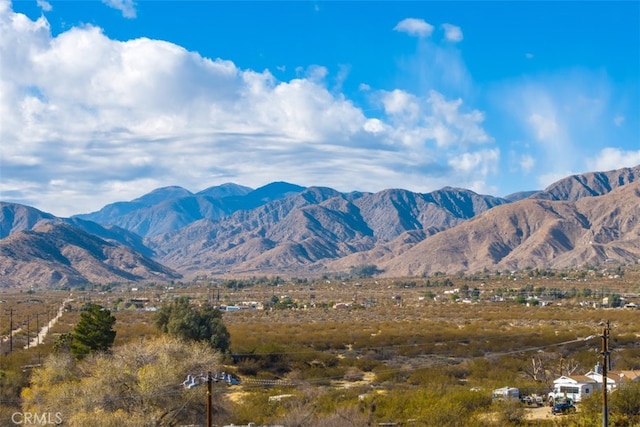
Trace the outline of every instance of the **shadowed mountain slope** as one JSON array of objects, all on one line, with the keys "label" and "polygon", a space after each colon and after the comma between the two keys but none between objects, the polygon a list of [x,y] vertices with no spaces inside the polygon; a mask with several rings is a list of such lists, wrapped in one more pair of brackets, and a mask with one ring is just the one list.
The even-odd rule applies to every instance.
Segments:
[{"label": "shadowed mountain slope", "polygon": [[146,243],[155,250],[162,262],[180,271],[220,273],[231,271],[252,271],[285,269],[300,270],[323,260],[334,259],[374,248],[378,244],[389,241],[409,230],[444,230],[494,206],[506,203],[506,200],[489,196],[482,196],[468,190],[450,188],[427,194],[412,193],[405,190],[387,190],[377,193],[341,193],[326,187],[310,187],[297,194],[271,202],[252,210],[239,211],[217,221],[202,220],[174,232],[148,239]]},{"label": "shadowed mountain slope", "polygon": [[85,284],[90,282],[99,283],[151,280],[164,281],[179,278],[180,275],[124,245],[109,242],[61,221],[45,219],[37,223],[32,229],[15,233],[10,236],[0,240],[0,282],[2,287],[60,286]]}]

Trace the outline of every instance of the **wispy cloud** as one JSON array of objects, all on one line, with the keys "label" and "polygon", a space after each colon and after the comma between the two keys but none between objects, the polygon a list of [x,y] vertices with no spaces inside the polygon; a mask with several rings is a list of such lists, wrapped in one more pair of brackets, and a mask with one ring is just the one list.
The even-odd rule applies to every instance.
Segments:
[{"label": "wispy cloud", "polygon": [[137,13],[136,11],[135,2],[132,0],[102,0],[103,3],[110,7],[121,11],[123,16],[123,17],[131,19],[136,18]]},{"label": "wispy cloud", "polygon": [[618,169],[624,166],[631,166],[640,164],[640,149],[635,151],[629,150],[625,150],[609,147],[602,150],[594,156],[587,159],[586,162],[587,167],[591,170],[598,171],[605,171]]},{"label": "wispy cloud", "polygon": [[434,29],[433,25],[428,23],[422,19],[412,18],[406,18],[398,23],[394,28],[395,31],[402,32],[406,33],[413,36],[424,37],[429,37],[432,33]]},{"label": "wispy cloud", "polygon": [[47,12],[52,10],[52,6],[51,5],[48,1],[44,0],[37,0],[37,4],[43,11]]},{"label": "wispy cloud", "polygon": [[[612,113],[617,110],[624,94],[615,92],[606,74],[579,69],[570,69],[512,80],[496,91],[496,102],[501,105],[505,114],[513,120],[519,133],[514,136],[529,143],[519,147],[521,159],[513,158],[512,162],[519,165],[523,173],[532,172],[541,186],[545,186],[566,175],[590,171],[614,169],[639,163],[637,152],[622,151],[618,147],[626,144],[629,134],[616,129],[624,122],[623,115]],[[535,169],[531,168],[535,160]]]},{"label": "wispy cloud", "polygon": [[553,115],[545,116],[537,112],[533,112],[528,116],[528,121],[534,131],[535,137],[538,141],[547,142],[557,141],[559,131],[559,127]]},{"label": "wispy cloud", "polygon": [[533,156],[525,154],[526,155],[521,155],[519,160],[520,170],[526,172],[524,173],[528,173],[532,171],[535,166],[536,162]]},{"label": "wispy cloud", "polygon": [[463,34],[461,28],[458,26],[446,23],[441,25],[444,30],[445,34],[445,40],[452,42],[459,42],[463,40]]}]

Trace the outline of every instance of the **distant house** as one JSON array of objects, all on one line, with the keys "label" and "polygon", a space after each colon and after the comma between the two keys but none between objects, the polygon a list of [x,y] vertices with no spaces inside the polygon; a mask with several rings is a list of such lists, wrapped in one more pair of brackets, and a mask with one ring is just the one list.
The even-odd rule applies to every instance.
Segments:
[{"label": "distant house", "polygon": [[616,379],[617,384],[622,385],[631,382],[640,382],[640,371],[632,370],[616,370],[608,372],[607,377]]},{"label": "distant house", "polygon": [[[607,372],[607,390],[611,391],[626,383],[640,381],[640,371],[624,370],[615,370]],[[603,378],[601,365],[598,363],[593,370],[584,375],[596,381],[598,389],[602,389],[603,383]]]},{"label": "distant house", "polygon": [[578,402],[592,394],[597,385],[596,380],[585,375],[578,375],[564,376],[564,375],[554,380],[554,387],[553,391],[549,393],[548,398],[553,401],[564,400],[569,400],[573,402]]}]

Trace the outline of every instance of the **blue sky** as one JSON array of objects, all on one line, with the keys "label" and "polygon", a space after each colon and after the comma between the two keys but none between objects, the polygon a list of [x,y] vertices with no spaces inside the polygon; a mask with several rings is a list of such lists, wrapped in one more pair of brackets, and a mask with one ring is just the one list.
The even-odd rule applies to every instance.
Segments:
[{"label": "blue sky", "polygon": [[260,1],[14,1],[0,0],[0,200],[26,204],[60,216],[97,210],[108,203],[132,199],[161,186],[179,185],[195,192],[227,181],[254,187],[281,180],[307,186],[328,186],[343,191],[377,191],[393,187],[426,193],[446,186],[467,188],[483,194],[502,196],[518,191],[540,189],[569,174],[616,169],[640,164],[640,2],[520,2]]}]

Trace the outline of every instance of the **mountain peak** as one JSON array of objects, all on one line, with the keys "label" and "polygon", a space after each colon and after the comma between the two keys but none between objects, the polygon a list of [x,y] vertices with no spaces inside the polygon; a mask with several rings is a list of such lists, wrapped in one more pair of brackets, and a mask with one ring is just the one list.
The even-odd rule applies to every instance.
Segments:
[{"label": "mountain peak", "polygon": [[[561,268],[586,264],[596,265],[610,259],[623,263],[634,262],[640,258],[640,198],[639,167],[567,177],[527,198],[522,194],[509,200],[450,186],[425,194],[393,188],[375,193],[345,193],[323,186],[305,187],[281,181],[268,184],[255,190],[230,183],[212,187],[195,194],[178,187],[164,187],[131,202],[121,202],[107,206],[94,217],[60,219],[28,207],[7,203],[1,204],[0,229],[5,237],[0,240],[0,272],[4,272],[3,283],[30,283],[33,277],[59,278],[58,282],[99,281],[110,277],[103,264],[118,266],[123,272],[119,280],[143,280],[150,277],[173,277],[169,269],[159,276],[155,273],[168,266],[183,275],[241,273],[310,275],[314,271],[347,271],[354,265],[375,264],[387,277],[488,269]],[[141,203],[140,199],[156,202],[151,204]]]}]

